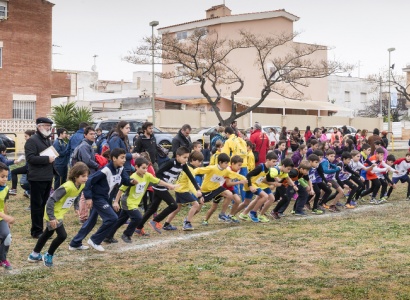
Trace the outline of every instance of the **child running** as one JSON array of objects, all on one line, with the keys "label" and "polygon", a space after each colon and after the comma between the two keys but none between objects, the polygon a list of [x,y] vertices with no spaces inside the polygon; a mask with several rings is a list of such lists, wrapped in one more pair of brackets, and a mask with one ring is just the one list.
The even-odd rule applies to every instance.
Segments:
[{"label": "child running", "polygon": [[[151,174],[147,172],[149,164],[149,161],[144,158],[140,157],[135,160],[136,171],[131,176],[131,178],[138,183],[133,186],[121,186],[113,204],[113,208],[116,212],[120,211],[120,207],[119,203],[121,200],[121,211],[117,221],[113,226],[106,239],[111,243],[119,242],[114,237],[116,231],[130,219],[130,222],[120,238],[126,243],[131,243],[132,239],[131,238],[142,217],[138,207],[149,185],[154,184],[160,185],[166,187],[172,191],[176,186],[167,183],[155,177]],[[142,231],[136,233],[141,236],[145,235]]]},{"label": "child running", "polygon": [[11,216],[7,214],[6,202],[8,198],[8,193],[9,189],[7,185],[8,175],[8,166],[0,162],[0,263],[7,271],[12,269],[11,263],[7,260],[7,256],[11,242],[10,225],[14,223],[15,219]]},{"label": "child running", "polygon": [[[182,172],[185,172],[191,182],[194,186],[196,191],[196,195],[199,199],[202,195],[199,187],[187,165],[190,152],[188,148],[184,147],[179,147],[176,152],[176,157],[163,164],[156,174],[159,179],[169,184],[174,184],[177,182],[178,178]],[[178,207],[176,202],[165,186],[154,185],[154,198],[152,204],[144,214],[140,222],[137,227],[137,231],[143,229],[144,225],[148,220],[157,210],[162,201],[165,201],[168,206],[152,219],[149,223],[152,228],[158,233],[161,233],[162,225],[159,223],[163,220]]]},{"label": "child running", "polygon": [[[201,209],[203,202],[203,198],[201,197],[198,202],[195,196],[197,192],[194,186],[185,172],[182,173],[177,182],[178,187],[175,190],[176,202],[178,206],[176,210],[169,215],[164,224],[163,229],[166,230],[176,230],[176,227],[171,225],[172,221],[181,209],[183,205],[191,204],[191,207],[186,218],[184,219],[183,226],[183,231],[191,231],[195,229],[192,225],[193,216],[198,213]],[[188,167],[191,173],[194,173],[195,168],[201,167],[204,157],[202,153],[197,151],[193,151],[189,156],[188,163]]]},{"label": "child running", "polygon": [[89,239],[87,243],[97,251],[105,251],[101,244],[109,233],[112,227],[116,222],[118,217],[112,208],[110,203],[111,193],[116,187],[122,184],[129,186],[137,183],[128,176],[127,172],[123,171],[123,167],[126,161],[126,153],[124,149],[120,148],[115,148],[110,153],[111,160],[107,165],[90,176],[87,181],[83,192],[86,206],[91,210],[89,217],[77,234],[71,241],[69,246],[69,250],[87,250],[87,246],[82,245],[82,241],[91,231],[95,226],[99,216],[102,218],[103,222],[99,229]]},{"label": "child running", "polygon": [[214,199],[212,206],[206,214],[204,221],[201,223],[204,225],[208,225],[208,221],[213,212],[217,209],[218,204],[223,197],[230,199],[232,199],[233,195],[231,191],[227,190],[223,185],[225,182],[226,178],[235,179],[239,180],[238,184],[243,184],[247,182],[246,177],[228,169],[227,169],[230,162],[230,157],[225,153],[221,153],[218,157],[218,164],[214,166],[203,167],[195,169],[195,175],[204,174],[204,179],[202,184],[201,189],[204,195],[204,202],[208,202]]},{"label": "child running", "polygon": [[[410,179],[408,173],[410,169],[410,152],[406,153],[405,157],[399,159],[394,162],[395,168],[397,172],[393,174],[392,178],[392,182],[395,186],[399,181],[402,183],[407,183],[407,189],[406,200],[410,201]],[[388,196],[390,196],[391,192],[392,192],[393,186],[389,188]]]},{"label": "child running", "polygon": [[[46,267],[53,267],[53,257],[55,252],[58,248],[65,240],[67,238],[67,234],[63,222],[64,215],[67,213],[75,201],[77,202],[88,178],[89,172],[89,168],[83,162],[77,162],[70,170],[68,178],[68,181],[59,186],[48,199],[46,205],[46,211],[44,219],[46,220],[46,228],[44,232],[37,241],[37,243],[32,252],[28,257],[28,262],[38,262],[43,260]],[[57,233],[57,237],[52,242],[47,252],[45,253],[43,258],[40,252],[43,248],[48,240],[55,232]]]}]

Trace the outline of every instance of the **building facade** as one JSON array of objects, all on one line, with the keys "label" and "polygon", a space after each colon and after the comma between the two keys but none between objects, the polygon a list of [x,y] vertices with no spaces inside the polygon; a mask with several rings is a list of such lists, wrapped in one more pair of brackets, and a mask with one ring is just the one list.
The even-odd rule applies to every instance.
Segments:
[{"label": "building facade", "polygon": [[[157,32],[161,35],[174,35],[181,42],[196,30],[203,29],[209,32],[215,32],[221,39],[226,38],[231,39],[240,38],[239,31],[245,29],[250,32],[259,35],[283,34],[293,34],[293,23],[300,18],[283,10],[277,10],[264,12],[240,14],[237,15],[231,14],[231,10],[224,5],[218,5],[206,11],[206,18],[185,23],[160,28]],[[259,97],[264,86],[264,82],[261,71],[255,63],[256,55],[255,50],[251,48],[234,50],[229,56],[229,61],[241,75],[245,83],[244,87],[237,96],[238,98]],[[172,99],[203,98],[200,89],[200,83],[190,82],[187,84],[177,86],[173,79],[163,79],[163,97]],[[328,102],[328,83],[327,78],[319,78],[317,79],[309,79],[309,87],[299,87],[303,94],[303,100],[309,101],[310,100]],[[317,51],[308,57],[314,61],[327,60],[327,51]],[[272,54],[272,58],[276,56],[283,57],[287,54],[289,50],[286,46],[278,46]],[[229,111],[231,106],[229,98],[222,100],[220,106],[221,111]],[[164,65],[162,70],[164,73],[177,71],[178,66],[172,65]],[[231,95],[231,90],[230,86],[221,85],[221,95]],[[290,45],[293,46],[297,45],[301,47],[308,44],[298,43],[291,40]],[[285,98],[273,93],[268,97],[279,99],[285,99]],[[264,67],[268,70],[274,67],[267,62]],[[208,84],[208,92],[213,90]],[[309,114],[309,108],[303,112]],[[283,113],[281,108],[279,113]]]},{"label": "building facade", "polygon": [[54,4],[44,0],[16,0],[10,1],[0,0],[0,119],[33,120],[40,116],[50,115],[51,105],[51,97],[71,96],[72,90],[71,83],[72,75],[65,72],[52,72],[52,11]]}]

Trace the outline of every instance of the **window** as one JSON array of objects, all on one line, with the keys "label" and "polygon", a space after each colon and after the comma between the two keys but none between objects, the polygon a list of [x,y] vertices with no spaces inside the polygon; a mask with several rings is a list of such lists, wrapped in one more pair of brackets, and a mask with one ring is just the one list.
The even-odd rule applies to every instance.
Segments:
[{"label": "window", "polygon": [[7,2],[5,1],[0,1],[0,19],[6,19],[7,17]]},{"label": "window", "polygon": [[188,34],[188,32],[186,31],[182,31],[184,32],[177,32],[176,36],[177,38],[177,40],[182,40],[187,38]]},{"label": "window", "polygon": [[345,103],[350,103],[351,99],[350,98],[350,92],[349,91],[345,91],[345,95],[344,99]]},{"label": "window", "polygon": [[28,120],[34,120],[35,118],[36,101],[28,101],[14,100],[13,103],[13,119]]},{"label": "window", "polygon": [[360,96],[360,102],[362,103],[366,103],[367,101],[367,93],[361,93]]}]

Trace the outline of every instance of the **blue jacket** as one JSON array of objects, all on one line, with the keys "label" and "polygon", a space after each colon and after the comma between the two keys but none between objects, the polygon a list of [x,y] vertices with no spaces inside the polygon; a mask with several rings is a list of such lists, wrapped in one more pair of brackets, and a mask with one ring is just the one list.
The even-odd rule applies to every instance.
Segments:
[{"label": "blue jacket", "polygon": [[75,148],[81,143],[84,138],[84,129],[79,129],[70,139],[67,148],[69,152],[69,153],[70,158],[72,154],[73,153]]},{"label": "blue jacket", "polygon": [[55,148],[59,155],[60,156],[56,158],[54,164],[56,167],[60,167],[67,166],[69,162],[70,154],[68,149],[68,145],[64,140],[60,139],[56,139],[54,142],[53,147]]},{"label": "blue jacket", "polygon": [[82,142],[80,144],[75,150],[73,154],[72,160],[72,164],[73,164],[78,161],[80,161],[84,163],[88,166],[90,170],[90,174],[94,173],[98,170],[99,166],[95,159],[95,153],[92,144],[94,143],[84,138]]},{"label": "blue jacket", "polygon": [[133,167],[131,166],[132,155],[130,151],[129,143],[127,144],[121,139],[117,133],[113,133],[110,137],[108,141],[108,143],[110,150],[112,150],[116,148],[121,148],[125,150],[126,154],[126,161],[124,165],[124,171],[127,172],[132,172]]},{"label": "blue jacket", "polygon": [[324,174],[334,174],[340,170],[337,166],[337,165],[330,163],[328,159],[325,158],[320,164],[322,167]]},{"label": "blue jacket", "polygon": [[115,168],[113,163],[111,160],[107,165],[90,176],[87,181],[84,190],[83,189],[85,199],[103,199],[107,201],[111,198],[110,194],[113,192],[114,188],[117,188],[122,185],[131,186],[130,178],[123,168]]}]

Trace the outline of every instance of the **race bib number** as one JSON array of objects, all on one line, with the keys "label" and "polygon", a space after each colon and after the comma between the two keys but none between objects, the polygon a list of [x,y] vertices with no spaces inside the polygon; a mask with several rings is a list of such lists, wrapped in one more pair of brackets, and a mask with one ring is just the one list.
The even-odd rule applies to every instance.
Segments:
[{"label": "race bib number", "polygon": [[71,197],[67,198],[62,207],[62,208],[66,209],[69,209],[72,205],[77,197]]},{"label": "race bib number", "polygon": [[114,175],[113,178],[113,183],[114,185],[118,184],[118,186],[121,182],[121,176],[119,175]]},{"label": "race bib number", "polygon": [[135,190],[135,194],[138,194],[136,195],[143,193],[145,190],[146,182],[142,182],[144,183],[140,183],[136,185]]},{"label": "race bib number", "polygon": [[210,181],[215,183],[219,183],[222,187],[223,183],[224,185],[225,179],[223,176],[213,175]]},{"label": "race bib number", "polygon": [[263,181],[265,177],[263,176],[261,177],[259,177],[256,181],[255,180],[256,184],[261,184]]}]

